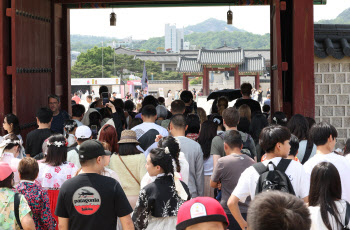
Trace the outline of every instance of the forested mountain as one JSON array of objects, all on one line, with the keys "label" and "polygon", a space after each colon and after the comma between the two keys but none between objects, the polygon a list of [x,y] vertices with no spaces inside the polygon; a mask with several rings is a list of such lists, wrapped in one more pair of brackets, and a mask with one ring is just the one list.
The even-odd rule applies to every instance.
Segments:
[{"label": "forested mountain", "polygon": [[[189,41],[191,45],[196,45],[197,48],[204,47],[208,49],[216,48],[221,46],[225,43],[230,46],[247,48],[269,48],[270,44],[269,39],[269,34],[262,35],[258,35],[241,30],[231,25],[227,25],[225,21],[218,20],[213,18],[207,20],[198,24],[189,26],[184,28],[185,37],[185,41]],[[117,41],[117,38],[93,36],[71,35],[71,50],[82,52],[86,52],[89,49],[93,48],[94,46],[101,47],[103,41],[105,44],[113,41]],[[134,40],[131,48],[147,51],[147,50],[155,51],[160,47],[164,47],[165,42],[164,37],[156,37],[145,40]]]},{"label": "forested mountain", "polygon": [[329,20],[321,20],[315,23],[320,24],[350,24],[350,8],[347,9],[342,12],[342,13],[337,16],[337,18]]},{"label": "forested mountain", "polygon": [[209,18],[211,19],[207,19],[207,20],[195,25],[188,26],[184,28],[184,34],[187,35],[193,33],[198,33],[215,32],[228,31],[232,32],[235,31],[246,32],[243,30],[241,30],[231,25],[227,25],[227,22],[225,21],[220,20],[213,18]]},{"label": "forested mountain", "polygon": [[[223,31],[220,32],[193,33],[185,36],[185,41],[189,41],[191,45],[196,45],[197,48],[204,47],[208,49],[214,49],[224,45],[225,41],[228,46],[237,47],[241,47],[247,49],[269,49],[270,45],[270,34],[260,35],[254,34],[247,32],[239,32],[237,31],[233,32]],[[71,35],[76,42],[71,39],[71,50],[82,52],[84,52],[96,46],[101,47],[102,43],[103,42],[95,41],[101,39],[96,37],[88,36],[75,35]],[[147,40],[137,41],[133,41],[133,49],[143,50],[145,51],[149,50],[155,52],[158,47],[164,47],[164,37],[155,37]],[[113,39],[104,37],[103,40],[107,42],[113,41]],[[84,39],[79,41],[75,36],[78,36]],[[90,39],[97,42],[84,42]]]}]

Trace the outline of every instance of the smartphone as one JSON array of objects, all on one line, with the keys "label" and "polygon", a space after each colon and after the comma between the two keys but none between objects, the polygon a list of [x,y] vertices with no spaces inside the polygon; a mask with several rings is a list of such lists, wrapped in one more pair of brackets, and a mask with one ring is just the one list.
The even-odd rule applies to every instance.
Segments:
[{"label": "smartphone", "polygon": [[97,139],[97,126],[96,125],[92,125],[91,127],[92,135],[93,139]]},{"label": "smartphone", "polygon": [[106,105],[109,101],[109,97],[108,92],[103,92],[101,96],[102,96],[103,104],[104,105]]}]

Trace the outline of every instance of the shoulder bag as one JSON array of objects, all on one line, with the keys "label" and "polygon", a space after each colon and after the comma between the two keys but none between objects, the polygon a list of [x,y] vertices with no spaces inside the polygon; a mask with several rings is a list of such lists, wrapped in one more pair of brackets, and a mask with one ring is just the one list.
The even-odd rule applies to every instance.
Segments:
[{"label": "shoulder bag", "polygon": [[121,154],[118,154],[119,158],[124,165],[126,169],[127,169],[130,174],[139,185],[140,185],[140,183],[132,173],[126,165],[122,159],[120,155]]}]

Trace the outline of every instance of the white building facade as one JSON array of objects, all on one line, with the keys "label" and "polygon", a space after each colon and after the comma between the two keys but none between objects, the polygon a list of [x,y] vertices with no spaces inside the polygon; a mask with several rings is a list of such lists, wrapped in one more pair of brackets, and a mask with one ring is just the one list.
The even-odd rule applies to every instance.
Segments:
[{"label": "white building facade", "polygon": [[184,33],[183,29],[178,29],[176,28],[176,24],[166,24],[165,27],[165,50],[169,50],[172,52],[178,52],[184,48]]}]

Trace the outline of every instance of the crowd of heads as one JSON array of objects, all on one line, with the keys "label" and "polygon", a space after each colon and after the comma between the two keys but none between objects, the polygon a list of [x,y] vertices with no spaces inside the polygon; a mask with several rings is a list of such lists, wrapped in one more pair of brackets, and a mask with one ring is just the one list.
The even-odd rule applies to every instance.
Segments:
[{"label": "crowd of heads", "polygon": [[[27,152],[27,156],[20,160],[16,169],[21,180],[34,181],[39,177],[39,164],[45,164],[52,168],[56,168],[68,163],[69,151],[76,151],[81,170],[96,170],[104,174],[112,158],[118,156],[120,160],[141,155],[145,152],[143,141],[139,130],[134,129],[146,123],[157,124],[165,129],[169,136],[157,136],[155,141],[147,140],[149,142],[157,142],[156,146],[150,149],[145,159],[145,166],[149,177],[156,177],[161,174],[169,175],[175,178],[183,169],[180,161],[181,145],[177,137],[186,137],[196,142],[200,146],[202,162],[211,161],[213,141],[217,136],[221,138],[222,148],[226,155],[237,153],[244,154],[249,137],[256,152],[249,155],[256,163],[272,156],[295,160],[298,156],[302,140],[307,142],[306,148],[321,147],[330,152],[334,150],[338,133],[335,127],[325,122],[316,123],[312,118],[297,114],[290,117],[280,111],[271,113],[269,105],[264,105],[260,111],[256,111],[248,104],[230,107],[228,98],[224,96],[216,98],[212,106],[210,114],[196,104],[195,97],[191,91],[183,90],[180,95],[180,99],[172,101],[167,108],[165,97],[156,98],[152,95],[142,96],[142,101],[135,104],[130,97],[125,101],[112,94],[105,105],[100,98],[93,102],[91,96],[87,94],[86,99],[90,105],[87,110],[83,104],[74,104],[71,109],[71,117],[62,122],[62,133],[51,134],[42,141],[42,154],[40,159]],[[312,222],[309,209],[302,200],[294,195],[277,191],[259,193],[249,205],[246,221],[249,230],[282,229],[310,229]],[[312,169],[308,201],[310,206],[319,206],[322,220],[327,229],[333,229],[334,224],[339,227],[343,226],[341,214],[335,202],[342,199],[342,182],[340,174],[336,166],[329,162],[321,162]],[[226,229],[229,225],[229,220],[222,207],[214,198],[200,197],[186,202],[179,208],[176,229]],[[24,150],[19,136],[21,130],[18,118],[13,114],[9,114],[4,117],[3,127],[9,134],[3,138],[3,151],[12,152],[17,158]],[[51,94],[48,98],[48,107],[37,109],[36,118],[39,129],[48,129],[61,110],[61,102],[58,96]],[[0,188],[12,188],[16,172],[9,166],[0,161],[0,167],[5,173],[0,173]],[[240,86],[243,98],[251,97],[252,87],[249,83],[244,83]],[[350,152],[350,139],[345,144],[343,152],[336,154],[347,156]],[[102,86],[99,90],[99,97],[108,92],[108,87]],[[137,180],[123,161],[130,174]],[[328,214],[331,209],[332,219]],[[82,171],[76,171],[77,176]]]}]

